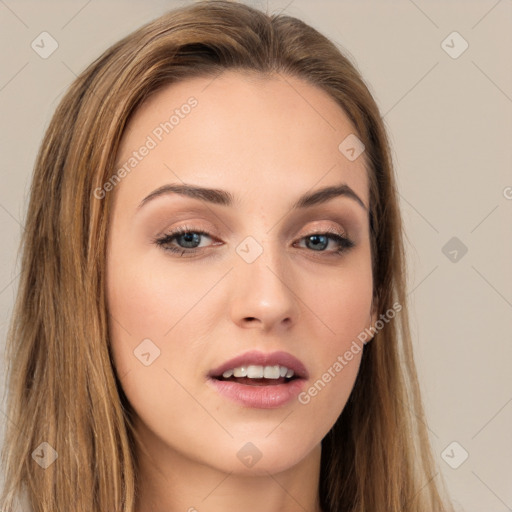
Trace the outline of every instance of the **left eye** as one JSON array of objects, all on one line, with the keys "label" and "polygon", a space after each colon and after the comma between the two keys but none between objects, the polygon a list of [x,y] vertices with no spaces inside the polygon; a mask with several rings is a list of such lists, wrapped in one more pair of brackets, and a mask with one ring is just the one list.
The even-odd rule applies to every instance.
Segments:
[{"label": "left eye", "polygon": [[[181,227],[153,241],[164,250],[173,253],[181,253],[179,256],[190,255],[198,252],[203,248],[199,247],[202,237],[212,238],[207,232],[197,229],[185,227]],[[351,248],[355,245],[350,239],[334,230],[327,230],[327,232],[319,233],[313,233],[302,237],[299,241],[304,240],[307,248],[311,249],[315,252],[326,252],[329,254],[339,254]],[[325,251],[324,249],[328,246],[330,241],[334,242],[337,247],[334,251]],[[175,240],[178,244],[178,246],[170,244]]]},{"label": "left eye", "polygon": [[347,249],[351,248],[354,244],[350,239],[335,232],[329,232],[327,233],[315,233],[305,236],[300,240],[304,240],[307,247],[312,249],[315,251],[326,252],[322,250],[328,247],[329,241],[334,241],[338,248],[333,252],[340,253]]}]

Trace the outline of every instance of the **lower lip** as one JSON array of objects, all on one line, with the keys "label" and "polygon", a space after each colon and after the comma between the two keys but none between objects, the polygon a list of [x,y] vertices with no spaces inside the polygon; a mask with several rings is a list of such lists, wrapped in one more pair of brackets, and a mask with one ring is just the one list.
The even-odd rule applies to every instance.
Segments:
[{"label": "lower lip", "polygon": [[223,396],[243,406],[253,408],[268,409],[279,408],[291,402],[303,390],[305,383],[305,379],[295,379],[285,384],[278,384],[274,385],[270,384],[262,386],[254,386],[228,381],[223,381],[212,378],[208,378],[208,383],[216,389]]}]

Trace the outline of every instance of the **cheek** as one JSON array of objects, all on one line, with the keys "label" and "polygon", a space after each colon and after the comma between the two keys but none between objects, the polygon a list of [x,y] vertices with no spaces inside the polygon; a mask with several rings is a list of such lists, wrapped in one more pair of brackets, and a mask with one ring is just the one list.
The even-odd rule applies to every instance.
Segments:
[{"label": "cheek", "polygon": [[183,382],[197,362],[198,349],[190,335],[193,329],[194,307],[212,285],[204,277],[190,272],[170,271],[169,262],[149,262],[144,256],[132,251],[130,257],[112,254],[108,268],[107,293],[110,339],[114,363],[125,393],[138,415],[147,420],[153,427],[165,426],[169,439],[178,436],[179,426],[175,419],[176,411],[190,407],[190,397],[177,382]]},{"label": "cheek", "polygon": [[169,372],[181,382],[190,377],[190,368],[195,368],[203,353],[213,319],[219,317],[216,313],[219,304],[207,294],[219,279],[219,272],[210,270],[205,266],[203,270],[189,271],[178,269],[179,265],[171,265],[168,258],[144,253],[134,248],[130,251],[113,253],[109,259],[107,285],[107,305],[109,313],[109,328],[113,359],[119,376],[127,375],[127,379],[122,379],[124,391],[134,406],[142,406],[147,400],[143,390],[164,389],[175,398],[181,394],[179,385],[170,377]]},{"label": "cheek", "polygon": [[346,267],[340,267],[340,271],[332,272],[319,277],[314,281],[305,280],[303,285],[308,288],[302,295],[309,297],[308,301],[311,305],[312,313],[323,323],[323,342],[321,346],[329,353],[343,349],[366,328],[369,327],[373,288],[373,283],[369,258],[362,257],[353,260]]},{"label": "cheek", "polygon": [[177,293],[167,293],[164,298],[164,290],[174,290],[177,285],[171,277],[146,264],[136,251],[129,249],[121,251],[117,242],[107,261],[107,306],[109,314],[109,325],[110,339],[115,363],[119,374],[138,369],[142,362],[136,359],[138,346],[146,346],[144,353],[150,352],[153,359],[162,348],[163,335],[173,324],[173,314],[179,307]]},{"label": "cheek", "polygon": [[199,273],[181,271],[171,267],[167,262],[146,261],[142,258],[134,258],[118,259],[116,263],[110,266],[107,285],[108,291],[108,305],[113,321],[113,329],[117,331],[121,328],[130,333],[133,340],[146,338],[167,339],[171,337],[170,332],[174,327],[201,298],[208,289],[208,280]]},{"label": "cheek", "polygon": [[362,258],[357,264],[350,267],[350,271],[341,271],[306,285],[308,289],[306,296],[310,297],[311,311],[320,321],[316,333],[316,345],[313,353],[315,361],[313,374],[310,380],[310,385],[299,398],[299,402],[304,406],[315,410],[324,425],[333,424],[341,412],[352,390],[358,372],[363,350],[364,330],[370,326],[370,314],[372,298],[373,284],[369,262]]}]

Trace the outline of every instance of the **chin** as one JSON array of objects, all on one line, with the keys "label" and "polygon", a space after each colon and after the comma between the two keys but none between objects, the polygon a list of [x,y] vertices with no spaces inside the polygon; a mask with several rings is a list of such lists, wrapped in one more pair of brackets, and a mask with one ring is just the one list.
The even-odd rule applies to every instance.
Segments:
[{"label": "chin", "polygon": [[244,476],[264,476],[281,473],[293,467],[310,454],[313,449],[321,444],[291,437],[286,440],[278,436],[271,440],[267,435],[259,437],[253,436],[242,442],[233,441],[213,455],[213,461],[210,456],[208,465],[224,472]]}]

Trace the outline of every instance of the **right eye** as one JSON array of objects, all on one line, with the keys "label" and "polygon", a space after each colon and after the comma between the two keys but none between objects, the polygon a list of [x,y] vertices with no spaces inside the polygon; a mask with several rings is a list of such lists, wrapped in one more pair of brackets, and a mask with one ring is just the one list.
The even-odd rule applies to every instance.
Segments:
[{"label": "right eye", "polygon": [[[203,249],[203,248],[199,246],[202,237],[212,238],[210,234],[200,229],[196,229],[192,227],[185,226],[181,226],[164,235],[155,239],[154,242],[155,243],[164,250],[182,256],[189,254],[191,255],[196,253]],[[172,244],[175,240],[178,242],[178,246]]]}]

